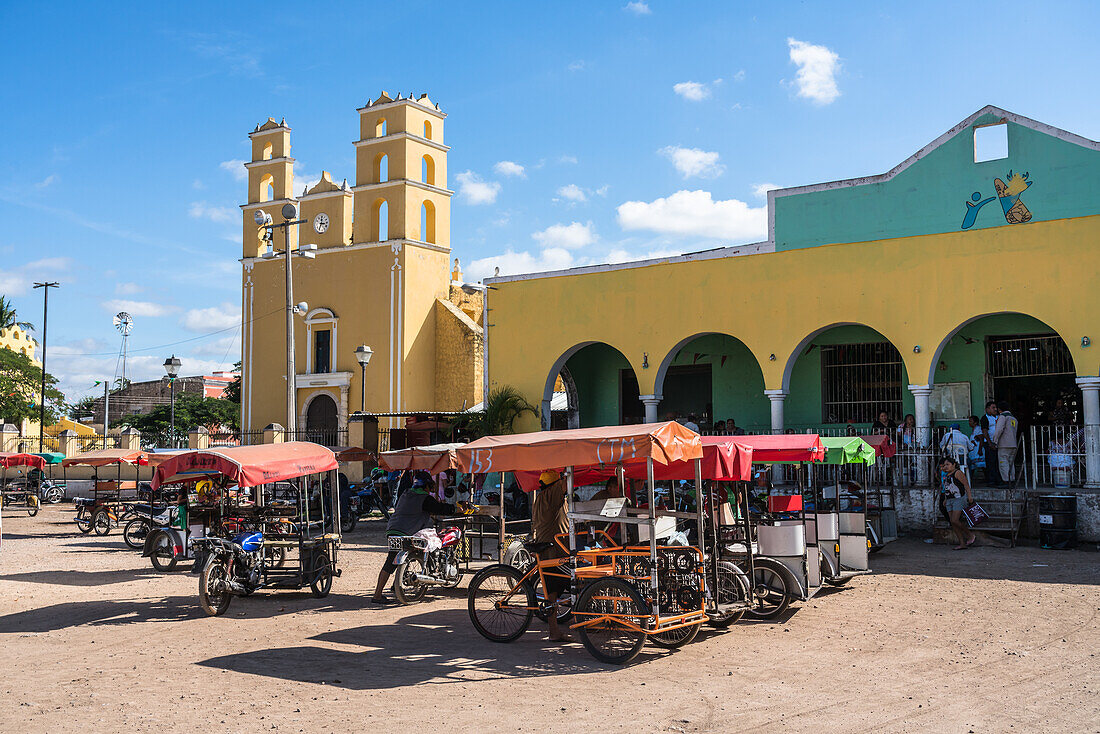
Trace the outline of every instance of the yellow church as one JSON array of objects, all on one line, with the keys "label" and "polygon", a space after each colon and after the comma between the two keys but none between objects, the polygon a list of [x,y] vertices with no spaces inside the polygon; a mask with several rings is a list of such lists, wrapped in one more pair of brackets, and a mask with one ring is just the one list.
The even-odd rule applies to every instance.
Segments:
[{"label": "yellow church", "polygon": [[[354,184],[324,171],[318,183],[295,194],[289,125],[271,118],[250,132],[252,154],[248,169],[248,201],[243,205],[242,310],[242,426],[255,432],[271,424],[287,425],[285,258],[271,255],[286,248],[314,256],[293,258],[293,302],[308,305],[294,314],[294,420],[300,435],[332,445],[345,445],[350,415],[362,409],[396,428],[404,422],[393,414],[456,412],[475,406],[483,397],[483,292],[481,287],[462,283],[457,259],[453,264],[450,243],[450,205],[453,192],[447,188],[447,147],[444,143],[445,113],[427,95],[391,97],[384,92],[360,109]],[[271,230],[256,225],[256,211],[267,212],[276,225],[286,221],[281,210],[288,203],[297,207],[299,225]],[[364,372],[355,354],[361,344],[373,352]]]}]

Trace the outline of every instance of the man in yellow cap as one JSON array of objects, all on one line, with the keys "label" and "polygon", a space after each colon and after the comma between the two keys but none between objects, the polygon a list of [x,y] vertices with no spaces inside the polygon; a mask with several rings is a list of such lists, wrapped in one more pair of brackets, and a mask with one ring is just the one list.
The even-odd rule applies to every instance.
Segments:
[{"label": "man in yellow cap", "polygon": [[[533,537],[536,543],[550,543],[549,548],[540,552],[539,556],[541,560],[565,557],[567,555],[555,541],[556,535],[568,533],[568,523],[566,505],[566,486],[558,471],[543,471],[539,478],[539,490],[533,506],[531,524]],[[565,565],[557,568],[544,569],[547,601],[550,606],[550,612],[548,616],[549,636],[552,641],[572,641],[571,636],[561,633],[557,622],[556,603],[561,593],[569,588],[569,578],[559,575],[569,573]]]}]

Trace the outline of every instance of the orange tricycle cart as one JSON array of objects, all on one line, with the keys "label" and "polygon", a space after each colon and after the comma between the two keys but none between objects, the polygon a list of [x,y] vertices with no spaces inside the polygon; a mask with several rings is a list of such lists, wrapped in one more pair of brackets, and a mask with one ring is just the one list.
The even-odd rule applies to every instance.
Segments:
[{"label": "orange tricycle cart", "polygon": [[[695,513],[659,509],[655,495],[655,468],[681,462],[694,462],[697,493],[701,495],[703,450],[699,435],[674,422],[667,423],[555,431],[482,438],[457,450],[462,469],[475,474],[501,471],[534,472],[548,469],[563,470],[568,504],[568,535],[558,536],[557,542],[567,556],[542,560],[547,545],[530,547],[540,560],[525,573],[500,563],[481,570],[470,583],[468,610],[475,628],[490,641],[507,642],[517,639],[527,630],[535,614],[557,613],[539,602],[538,588],[546,589],[546,577],[568,576],[574,600],[571,626],[591,654],[605,663],[624,664],[636,657],[648,639],[663,647],[678,647],[692,640],[707,618],[704,556],[696,546],[658,544],[659,522],[674,523],[677,518],[696,520],[699,539],[703,537],[702,502]],[[627,508],[621,503],[606,502],[603,511],[578,512],[574,498],[575,476],[613,471],[624,488],[628,468],[636,471],[644,467],[647,501],[642,508]],[[636,527],[641,544],[624,546],[599,529],[578,530],[577,525],[611,521]]]}]

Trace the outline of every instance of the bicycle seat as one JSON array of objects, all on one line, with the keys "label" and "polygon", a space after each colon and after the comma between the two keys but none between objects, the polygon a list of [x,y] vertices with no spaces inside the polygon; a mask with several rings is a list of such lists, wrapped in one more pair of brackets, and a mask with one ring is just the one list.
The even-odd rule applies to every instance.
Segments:
[{"label": "bicycle seat", "polygon": [[545,551],[551,547],[552,543],[543,541],[525,540],[523,543],[524,548],[529,552],[533,554],[539,554]]}]

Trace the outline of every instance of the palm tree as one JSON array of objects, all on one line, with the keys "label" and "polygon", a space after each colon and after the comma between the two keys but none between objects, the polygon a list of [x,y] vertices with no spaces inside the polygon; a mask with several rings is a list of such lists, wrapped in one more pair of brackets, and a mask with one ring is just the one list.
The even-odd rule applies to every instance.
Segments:
[{"label": "palm tree", "polygon": [[0,296],[0,329],[6,329],[14,327],[18,327],[24,331],[29,331],[34,329],[33,323],[22,321],[17,321],[18,315],[12,303],[4,296]]},{"label": "palm tree", "polygon": [[539,409],[528,402],[518,390],[511,386],[505,385],[491,391],[485,401],[483,411],[465,415],[457,421],[456,427],[475,438],[484,436],[509,434],[514,433],[514,422],[525,413],[530,413],[536,417],[539,417]]}]

